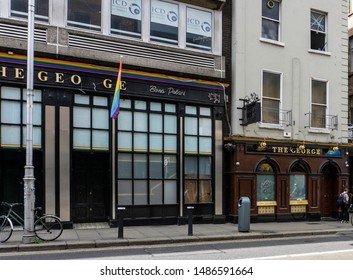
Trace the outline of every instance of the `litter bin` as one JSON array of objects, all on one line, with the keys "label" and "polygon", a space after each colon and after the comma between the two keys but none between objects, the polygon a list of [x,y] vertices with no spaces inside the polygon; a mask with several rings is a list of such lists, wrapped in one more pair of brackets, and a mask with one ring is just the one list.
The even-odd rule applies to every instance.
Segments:
[{"label": "litter bin", "polygon": [[241,197],[238,202],[238,231],[241,232],[248,232],[250,229],[250,199],[247,197]]}]

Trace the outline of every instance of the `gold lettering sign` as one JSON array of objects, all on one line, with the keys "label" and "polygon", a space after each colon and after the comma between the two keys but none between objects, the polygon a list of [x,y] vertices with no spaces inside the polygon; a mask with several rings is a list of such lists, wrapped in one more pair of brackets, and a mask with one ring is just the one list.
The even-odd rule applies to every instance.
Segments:
[{"label": "gold lettering sign", "polygon": [[[39,70],[36,76],[39,82],[47,82],[52,81],[59,84],[70,83],[77,86],[82,84],[82,77],[78,74],[67,74],[60,72],[48,72],[44,70]],[[13,77],[11,78],[20,79],[25,79],[25,69],[21,68],[11,68],[14,72]],[[102,84],[105,89],[112,89],[115,85],[115,80],[107,78],[102,80],[102,82],[96,82],[98,84]],[[9,71],[9,67],[0,65],[0,77],[8,78]],[[127,90],[127,81],[121,81],[121,90]],[[92,83],[95,85],[96,83]]]},{"label": "gold lettering sign", "polygon": [[111,89],[112,87],[112,81],[109,79],[104,79],[103,82],[103,86],[108,89]]},{"label": "gold lettering sign", "polygon": [[23,79],[24,77],[24,73],[23,75],[24,70],[20,68],[15,68],[15,78],[18,79]]},{"label": "gold lettering sign", "polygon": [[311,148],[301,149],[298,147],[279,147],[273,146],[272,148],[271,146],[273,154],[274,153],[285,154],[296,154],[315,155],[321,155],[322,153],[321,149]]},{"label": "gold lettering sign", "polygon": [[55,78],[56,76],[55,82],[58,83],[64,83],[64,74],[62,73],[55,73]]},{"label": "gold lettering sign", "polygon": [[39,80],[42,81],[47,81],[48,79],[47,72],[43,71],[38,72],[38,76],[37,74]]},{"label": "gold lettering sign", "polygon": [[71,79],[72,84],[77,85],[81,84],[81,77],[78,75],[72,75],[70,81]]},{"label": "gold lettering sign", "polygon": [[5,66],[1,67],[0,74],[1,77],[7,77],[6,71],[7,69],[7,67],[3,67]]}]

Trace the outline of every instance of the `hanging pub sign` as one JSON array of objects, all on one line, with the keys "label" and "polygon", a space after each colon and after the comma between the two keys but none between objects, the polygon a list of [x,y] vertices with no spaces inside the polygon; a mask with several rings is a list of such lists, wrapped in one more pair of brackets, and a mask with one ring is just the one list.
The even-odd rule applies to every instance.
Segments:
[{"label": "hanging pub sign", "polygon": [[246,97],[243,99],[239,99],[244,102],[243,103],[243,107],[239,107],[237,108],[242,110],[242,118],[240,119],[242,122],[241,126],[242,125],[244,126],[250,124],[258,122],[261,120],[261,104],[258,97],[256,93],[251,93],[250,97]]}]

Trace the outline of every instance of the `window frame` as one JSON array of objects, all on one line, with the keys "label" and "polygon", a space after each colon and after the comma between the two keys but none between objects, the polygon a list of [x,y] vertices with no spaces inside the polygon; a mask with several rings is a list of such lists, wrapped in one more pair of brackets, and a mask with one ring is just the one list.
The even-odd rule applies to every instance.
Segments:
[{"label": "window frame", "polygon": [[[98,12],[100,15],[100,20],[99,18],[100,25],[90,24],[85,23],[83,22],[72,20],[69,19],[69,10],[70,12],[69,6],[69,2],[72,1],[76,1],[74,0],[67,0],[66,18],[66,27],[69,28],[76,28],[93,31],[101,32],[103,28],[104,24],[103,21],[104,21],[103,2],[102,0],[98,0],[100,1],[100,11]],[[84,1],[85,2],[84,0],[80,0],[80,1]],[[91,0],[93,1],[95,0]]]},{"label": "window frame", "polygon": [[[26,20],[28,19],[28,4],[26,7],[26,12],[16,11],[17,10],[12,10],[12,1],[14,0],[10,0],[9,3],[9,13],[10,17],[19,18]],[[50,13],[51,1],[49,0],[41,0],[42,1],[46,1],[47,3],[47,15],[40,15],[35,12],[34,18],[35,16],[35,21],[37,21],[41,23],[49,23]],[[38,9],[39,6],[36,2],[35,8]],[[40,0],[36,0],[34,0],[37,2]],[[29,1],[24,1],[27,2]]]},{"label": "window frame", "polygon": [[[131,114],[132,125],[120,127],[125,122],[119,123],[119,118],[116,127],[116,134],[122,133],[131,133],[131,146],[127,148],[120,145],[118,136],[116,140],[116,179],[118,183],[117,196],[118,205],[136,206],[173,205],[179,204],[179,180],[177,175],[179,171],[179,166],[178,123],[178,114],[177,105],[171,102],[159,102],[125,98],[121,104],[120,114],[126,112]],[[146,135],[146,150],[135,149],[136,133],[142,133]],[[139,127],[135,125],[135,114],[146,113],[146,128]],[[152,149],[151,136],[156,135],[161,136],[161,150]],[[161,115],[161,129],[151,129],[151,121],[156,115]],[[170,150],[166,149],[166,139],[170,136],[174,136],[176,140],[175,146],[175,150]],[[175,118],[175,131],[169,129],[166,116],[170,116]],[[143,185],[144,183],[146,187],[146,192],[142,194],[144,201],[138,200],[140,195],[135,190]],[[125,157],[130,159],[129,166],[122,166],[118,159]],[[153,196],[154,190],[161,184],[160,188],[157,193],[158,198]],[[122,183],[125,189],[123,193],[119,188],[120,182]],[[145,160],[138,168],[138,159],[145,159]],[[170,169],[176,173],[174,174],[169,173],[168,165],[171,164]],[[173,105],[174,110],[168,110],[170,105]],[[128,106],[124,106],[124,101],[128,101]],[[161,104],[160,109],[156,105]],[[141,170],[146,173],[141,174]],[[137,106],[139,104],[146,106]],[[124,174],[122,177],[118,174]],[[161,201],[157,202],[159,197]],[[172,186],[176,187],[173,190]],[[125,197],[125,200],[120,200]],[[158,164],[160,168],[158,171]],[[171,198],[175,199],[173,202]]]},{"label": "window frame", "polygon": [[[0,148],[21,148],[25,149],[27,144],[26,139],[26,134],[27,116],[26,111],[27,105],[26,89],[24,88],[9,86],[3,85],[5,86],[0,86],[0,136],[1,136],[2,126],[10,126],[19,128],[19,137],[20,137],[18,145],[14,144],[13,145],[0,143]],[[35,131],[33,133],[33,149],[41,149],[43,146],[43,134],[42,130],[43,126],[42,114],[43,114],[42,106],[43,98],[43,94],[42,90],[34,89],[33,106],[36,106],[41,111],[36,110],[34,111],[33,120],[33,130],[40,130],[39,139],[37,139]],[[19,121],[16,123],[12,122],[8,123],[2,121],[1,114],[2,114],[1,109],[2,105],[1,104],[3,102],[12,102],[18,106],[20,111],[19,117]],[[18,99],[12,98],[2,98],[2,89],[11,88],[18,90],[20,95]],[[36,120],[39,120],[39,123],[36,123]],[[40,142],[36,143],[36,140]]]},{"label": "window frame", "polygon": [[[311,78],[310,83],[310,123],[309,125],[311,129],[315,129],[325,131],[328,129],[327,126],[327,119],[329,112],[329,101],[328,103],[329,97],[329,81],[324,79],[315,78]],[[314,80],[316,82],[321,82],[326,84],[325,91],[326,91],[325,94],[326,103],[324,106],[323,103],[313,103],[313,84]],[[325,116],[324,114],[325,120],[325,125],[323,126],[314,126],[313,123],[313,105],[316,106],[325,107]]]},{"label": "window frame", "polygon": [[[260,37],[262,41],[272,42],[276,44],[280,43],[281,41],[281,25],[282,21],[281,16],[282,18],[281,7],[281,0],[262,0],[261,13],[261,35]],[[279,20],[264,16],[264,12],[262,8],[264,2],[265,2],[267,1],[267,5],[270,2],[274,2],[278,3],[278,19]],[[264,20],[274,22],[272,23],[276,23],[277,27],[277,33],[276,31],[277,39],[275,39],[269,38],[264,36],[264,30],[263,32],[264,24]],[[266,32],[265,36],[267,34]]]},{"label": "window frame", "polygon": [[[323,53],[327,53],[328,51],[328,14],[322,11],[314,10],[312,9],[310,12],[310,51],[318,52]],[[312,20],[313,14],[324,16],[324,26],[325,28],[324,32],[312,28]],[[325,40],[323,47],[319,48],[313,48],[313,33],[315,33],[315,31],[317,35],[319,33],[324,35],[324,42]]]},{"label": "window frame", "polygon": [[[212,141],[214,138],[214,123],[212,117],[212,108],[207,106],[187,105],[185,108],[183,131],[183,164],[184,168],[183,172],[184,200],[184,205],[197,204],[210,204],[214,203],[214,182],[215,180],[213,172],[214,168],[214,144]],[[193,152],[185,149],[186,145],[185,142],[187,137],[192,137],[197,138],[197,150]],[[197,132],[191,131],[192,130],[187,131],[186,123],[188,117],[196,119]],[[206,152],[200,150],[202,140],[207,138],[211,139],[211,152]],[[210,119],[211,123],[210,131],[203,131],[200,127],[200,122],[204,119]],[[194,159],[195,164],[193,169],[196,173],[192,175],[188,175],[186,168],[191,165],[186,163],[187,159]],[[210,173],[208,178],[201,170],[202,164],[206,162],[208,161],[210,165],[209,168]],[[205,109],[209,107],[209,114],[203,114],[203,109]],[[204,193],[207,186],[209,187],[209,193]],[[193,109],[197,109],[194,111],[188,111],[188,108]],[[188,192],[194,187],[195,191]]]},{"label": "window frame", "polygon": [[[222,12],[193,5],[177,1],[169,0],[159,0],[161,1],[175,5],[177,5],[179,13],[178,27],[178,38],[177,42],[168,43],[167,40],[163,41],[159,40],[151,40],[151,0],[143,0],[141,3],[141,34],[132,34],[130,37],[128,33],[124,34],[118,34],[117,30],[112,30],[112,1],[106,1],[100,0],[101,6],[101,23],[99,27],[95,26],[85,26],[85,24],[75,24],[76,22],[68,20],[68,5],[66,5],[65,12],[66,18],[63,24],[67,29],[77,29],[89,31],[93,33],[98,33],[109,36],[122,38],[130,40],[140,41],[146,43],[167,46],[171,48],[175,48],[210,54],[214,54],[221,55],[222,51],[222,40],[221,36],[222,20]],[[211,43],[209,49],[202,47],[204,46],[196,47],[188,46],[186,42],[187,32],[187,11],[189,8],[203,12],[209,12],[211,15]]]},{"label": "window frame", "polygon": [[[261,123],[261,127],[278,128],[283,128],[281,121],[281,112],[283,104],[283,73],[281,72],[267,69],[263,69],[261,72]],[[280,82],[279,89],[279,98],[268,97],[264,97],[264,75],[265,73],[276,74],[274,75],[279,75]],[[273,100],[278,101],[279,105],[278,106],[278,121],[277,123],[265,122],[263,120],[264,107],[263,102],[264,99],[269,100]]]},{"label": "window frame", "polygon": [[[109,106],[109,99],[107,96],[91,95],[75,94],[72,109],[72,149],[75,150],[103,151],[109,151],[111,145],[109,137],[110,133]],[[81,108],[89,110],[90,119],[88,127],[75,126],[75,117],[74,110],[77,108]],[[94,127],[94,122],[93,118],[95,109],[99,109],[106,110],[107,116],[107,128],[100,128]],[[75,146],[75,131],[81,131],[85,130],[89,131],[89,146],[85,147]],[[108,140],[107,147],[98,147],[94,146],[94,136],[95,132],[105,132],[108,134],[107,139]],[[75,101],[76,96],[83,96],[88,98],[88,103],[80,103]],[[97,104],[95,102],[95,97],[100,97],[105,98],[107,102],[105,105]]]},{"label": "window frame", "polygon": [[[132,14],[136,15],[138,9],[141,19],[140,17],[140,22],[138,28],[140,29],[140,33],[133,32],[121,29],[116,29],[112,27],[113,21],[113,6],[113,0],[110,3],[109,8],[109,12],[110,16],[109,21],[109,34],[113,36],[120,36],[129,38],[134,39],[142,39],[143,19],[143,15],[144,11],[143,10],[144,2],[141,0],[138,4],[135,3],[131,5],[135,5],[137,10],[134,10],[134,12],[131,11]],[[129,18],[132,20],[130,21],[134,20],[138,21],[138,19]],[[118,17],[120,16],[115,14],[114,16]],[[121,16],[119,17],[127,18],[129,17],[126,17]]]}]

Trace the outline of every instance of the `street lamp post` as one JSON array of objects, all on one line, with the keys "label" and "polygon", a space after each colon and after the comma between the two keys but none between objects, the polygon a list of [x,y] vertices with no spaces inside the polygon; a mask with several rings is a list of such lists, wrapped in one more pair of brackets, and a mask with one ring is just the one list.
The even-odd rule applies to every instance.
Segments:
[{"label": "street lamp post", "polygon": [[35,239],[34,226],[34,216],[35,194],[33,155],[33,84],[34,62],[34,22],[35,0],[28,0],[28,24],[27,57],[27,110],[26,133],[27,138],[26,141],[26,164],[24,168],[24,231],[22,241],[24,244],[33,243]]}]

